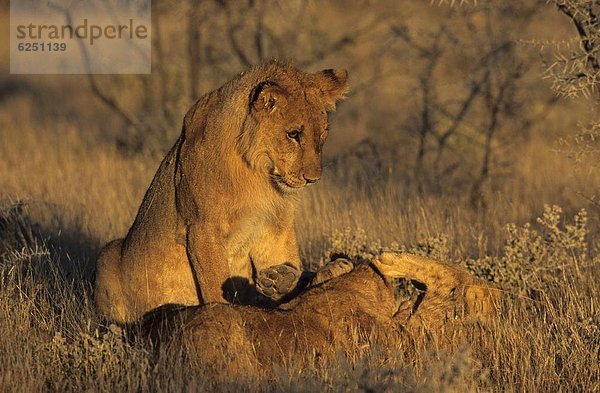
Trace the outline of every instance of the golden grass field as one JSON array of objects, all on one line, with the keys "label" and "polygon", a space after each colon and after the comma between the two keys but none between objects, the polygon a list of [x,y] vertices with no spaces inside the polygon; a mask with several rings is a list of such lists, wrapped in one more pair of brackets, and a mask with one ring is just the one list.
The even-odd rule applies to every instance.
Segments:
[{"label": "golden grass field", "polygon": [[[598,168],[586,162],[576,163],[557,148],[559,138],[568,138],[580,122],[592,120],[589,100],[560,99],[523,137],[512,120],[519,112],[511,109],[493,147],[497,161],[484,189],[485,205],[474,205],[470,197],[472,168],[476,168],[482,151],[457,138],[452,148],[463,164],[440,184],[425,182],[425,189],[417,190],[418,177],[428,178],[429,172],[415,175],[414,113],[419,104],[417,55],[407,49],[401,57],[386,59],[383,71],[397,62],[409,70],[388,80],[372,81],[365,59],[370,41],[358,41],[349,49],[309,66],[310,70],[348,65],[352,86],[359,87],[365,81],[382,88],[353,93],[332,118],[331,140],[325,145],[328,164],[318,185],[303,192],[296,218],[301,255],[307,269],[315,269],[333,252],[368,258],[382,248],[406,249],[470,269],[473,273],[498,285],[504,293],[501,317],[480,334],[452,342],[451,348],[438,349],[435,344],[412,345],[359,338],[344,351],[306,362],[290,360],[266,374],[250,363],[241,374],[225,379],[212,376],[204,365],[189,361],[184,352],[173,347],[156,352],[143,342],[129,342],[119,328],[105,326],[95,311],[91,295],[95,259],[103,244],[126,233],[162,156],[158,152],[123,148],[116,140],[128,130],[88,89],[86,76],[7,76],[7,38],[2,34],[0,86],[0,391],[374,391],[455,392],[471,391],[600,392],[600,227],[598,202],[590,199],[600,188]],[[435,30],[440,21],[464,10],[411,1],[403,12],[413,16],[409,23],[424,31]],[[519,81],[527,88],[514,92],[520,106],[533,110],[552,93],[537,64]],[[551,32],[541,16],[552,17],[553,9],[548,9],[522,33],[527,38],[550,39],[573,33],[569,25],[557,16]],[[436,76],[442,97],[460,93],[461,64],[447,58]],[[374,151],[385,157],[375,176],[370,165],[373,155],[343,155],[365,136],[395,149]],[[202,93],[220,85],[245,67],[228,63],[230,68],[202,83]],[[148,117],[155,115],[134,104],[141,93],[116,86],[121,100]],[[475,110],[463,134],[477,140],[477,120],[485,115],[484,106]],[[175,140],[184,111],[191,101],[180,98],[178,117],[162,150]],[[331,6],[314,23],[322,25],[335,11]],[[9,20],[5,4],[0,15],[1,25]],[[101,86],[111,87],[111,78],[100,78]],[[465,52],[477,45],[466,38]],[[361,13],[350,6],[348,15]]]}]

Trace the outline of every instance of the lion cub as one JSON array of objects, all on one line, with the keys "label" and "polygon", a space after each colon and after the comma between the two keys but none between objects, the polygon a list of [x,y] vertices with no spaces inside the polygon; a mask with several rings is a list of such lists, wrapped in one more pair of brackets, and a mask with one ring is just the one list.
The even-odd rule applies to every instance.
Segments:
[{"label": "lion cub", "polygon": [[[271,366],[295,359],[303,360],[307,354],[331,354],[340,349],[347,349],[355,345],[357,337],[374,337],[378,335],[396,337],[391,343],[395,345],[402,343],[405,351],[416,343],[430,340],[438,348],[452,345],[471,335],[471,327],[476,332],[497,317],[501,299],[497,289],[477,279],[465,270],[406,253],[385,252],[368,263],[355,265],[347,259],[338,259],[317,272],[310,286],[289,302],[274,309],[264,309],[253,306],[219,304],[190,307],[160,309],[146,315],[143,321],[131,330],[131,335],[150,339],[156,345],[171,343],[175,349],[182,349],[193,359],[214,368],[216,375],[237,374],[246,366],[268,370]],[[423,290],[416,296],[398,296],[393,279],[402,278],[421,284]],[[288,268],[283,266],[279,269],[272,269],[270,279],[276,284],[281,277],[284,281]]]},{"label": "lion cub", "polygon": [[163,160],[143,200],[135,221],[125,238],[112,241],[104,247],[98,259],[94,298],[100,311],[108,319],[119,322],[133,322],[146,312],[166,304],[194,305],[212,302],[252,302],[256,293],[254,279],[256,273],[276,265],[287,264],[296,272],[284,290],[293,289],[301,268],[294,228],[294,207],[298,190],[319,180],[322,170],[321,160],[322,148],[328,133],[328,115],[347,92],[347,72],[343,70],[326,70],[312,74],[303,72],[290,65],[273,61],[243,73],[220,88],[201,97],[186,114],[181,135]]}]

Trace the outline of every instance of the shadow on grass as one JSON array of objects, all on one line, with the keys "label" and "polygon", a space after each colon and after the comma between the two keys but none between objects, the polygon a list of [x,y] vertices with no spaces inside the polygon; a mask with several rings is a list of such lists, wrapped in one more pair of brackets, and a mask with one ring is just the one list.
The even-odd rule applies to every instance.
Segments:
[{"label": "shadow on grass", "polygon": [[10,203],[0,204],[0,268],[4,273],[3,281],[7,280],[7,273],[11,272],[10,276],[14,276],[16,268],[21,279],[26,277],[34,285],[41,285],[50,289],[58,285],[69,283],[70,287],[79,291],[91,288],[95,272],[95,261],[100,249],[100,241],[88,235],[79,229],[66,225],[51,204],[37,202],[17,201]]}]

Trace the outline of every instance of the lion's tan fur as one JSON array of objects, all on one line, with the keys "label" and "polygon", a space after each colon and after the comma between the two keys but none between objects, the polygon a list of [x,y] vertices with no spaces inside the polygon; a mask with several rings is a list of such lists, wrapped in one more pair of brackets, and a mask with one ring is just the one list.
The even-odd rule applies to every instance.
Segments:
[{"label": "lion's tan fur", "polygon": [[[499,297],[495,289],[477,280],[466,271],[408,254],[384,253],[367,265],[359,265],[352,271],[310,288],[289,303],[274,310],[266,310],[255,307],[218,304],[187,308],[173,312],[149,316],[144,325],[144,332],[160,343],[174,340],[176,346],[185,345],[191,356],[198,357],[203,363],[214,366],[217,372],[237,371],[246,363],[268,366],[292,359],[301,359],[305,354],[330,352],[338,348],[348,349],[358,335],[364,337],[373,334],[399,334],[410,340],[432,339],[439,343],[453,339],[461,330],[454,327],[488,321],[496,315]],[[421,298],[406,300],[400,304],[394,294],[392,279],[401,277],[411,278],[425,285],[426,289]]]},{"label": "lion's tan fur", "polygon": [[[129,322],[139,318],[143,313],[165,304],[195,305],[201,303],[230,301],[232,296],[242,299],[252,297],[253,272],[285,262],[300,268],[296,238],[293,227],[295,196],[294,190],[317,180],[321,173],[321,147],[327,135],[327,114],[345,94],[347,72],[327,70],[313,74],[305,73],[288,64],[272,62],[252,69],[199,99],[186,114],[181,135],[162,162],[144,198],[135,221],[125,238],[109,243],[99,256],[95,289],[96,302],[101,313],[111,320]],[[290,132],[296,129],[301,131],[303,137],[293,141]]]},{"label": "lion's tan fur", "polygon": [[[472,276],[469,272],[463,269],[435,262],[427,258],[421,257],[406,253],[385,253],[374,259],[372,263],[384,276],[408,278],[426,285],[425,294],[427,301],[416,316],[411,314],[406,315],[413,318],[413,322],[419,321],[424,327],[431,326],[438,326],[441,321],[445,321],[449,318],[462,318],[466,317],[484,320],[494,315],[499,298],[498,290]],[[405,313],[407,304],[400,306],[399,315]]]}]

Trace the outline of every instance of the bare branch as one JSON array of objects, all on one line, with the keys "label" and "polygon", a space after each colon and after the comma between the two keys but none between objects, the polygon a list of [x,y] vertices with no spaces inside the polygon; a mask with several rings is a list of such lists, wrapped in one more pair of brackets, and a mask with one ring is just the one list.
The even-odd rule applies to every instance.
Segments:
[{"label": "bare branch", "polygon": [[[81,40],[76,40],[82,53],[84,63],[87,70],[86,75],[92,91],[104,104],[115,112],[127,125],[137,129],[140,129],[140,122],[135,115],[129,112],[117,102],[117,100],[102,91],[99,86],[94,75],[91,71],[89,56],[87,49]],[[70,11],[61,5],[49,2],[50,7],[64,14],[66,20],[66,24],[72,26],[74,25]]]}]

